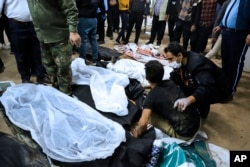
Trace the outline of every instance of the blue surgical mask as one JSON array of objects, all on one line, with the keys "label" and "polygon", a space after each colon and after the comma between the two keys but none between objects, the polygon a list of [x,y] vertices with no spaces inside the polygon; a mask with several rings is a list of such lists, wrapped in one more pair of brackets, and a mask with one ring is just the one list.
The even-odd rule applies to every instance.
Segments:
[{"label": "blue surgical mask", "polygon": [[177,61],[172,61],[174,62],[169,63],[169,66],[173,68],[173,69],[177,69],[181,68],[182,64],[181,63],[177,63]]}]

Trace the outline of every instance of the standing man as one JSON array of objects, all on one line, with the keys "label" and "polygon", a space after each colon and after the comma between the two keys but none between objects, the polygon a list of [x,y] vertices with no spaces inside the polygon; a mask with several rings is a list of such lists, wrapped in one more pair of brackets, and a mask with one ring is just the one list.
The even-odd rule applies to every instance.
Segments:
[{"label": "standing man", "polygon": [[236,91],[237,86],[241,76],[243,70],[245,57],[247,50],[250,45],[250,11],[249,13],[250,5],[250,0],[230,0],[223,18],[221,23],[222,33],[222,43],[221,47],[222,63],[222,70],[225,75],[231,91],[231,98],[228,100],[231,100]]},{"label": "standing man", "polygon": [[178,18],[176,22],[174,30],[173,41],[175,41],[180,42],[181,36],[182,38],[183,47],[186,51],[187,50],[189,43],[190,38],[191,36],[191,32],[194,32],[196,29],[199,19],[200,16],[197,14],[201,9],[201,0],[181,0],[180,5],[180,10],[178,16]]},{"label": "standing man", "polygon": [[142,21],[143,23],[143,18],[145,18],[149,9],[146,8],[149,8],[149,5],[147,5],[149,2],[149,0],[130,0],[130,8],[129,19],[127,31],[125,39],[124,43],[125,42],[127,44],[131,35],[133,27],[135,26],[135,30],[136,28],[134,43],[138,44],[139,39],[141,31]]},{"label": "standing man", "polygon": [[165,32],[166,22],[168,18],[167,13],[167,8],[168,0],[152,0],[151,3],[152,4],[150,10],[150,16],[153,16],[152,22],[151,33],[149,41],[145,44],[153,44],[156,36],[157,34],[157,46],[160,46]]},{"label": "standing man", "polygon": [[190,42],[191,46],[191,50],[198,53],[202,53],[205,51],[207,44],[208,39],[212,31],[213,27],[216,17],[216,12],[217,0],[202,0],[201,5],[202,6],[200,11],[196,14],[200,16],[199,19],[199,21],[195,30],[191,35],[191,40]]},{"label": "standing man", "polygon": [[86,49],[87,41],[88,39],[91,46],[92,52],[92,58],[91,62],[93,65],[97,63],[98,57],[98,45],[96,37],[97,33],[97,10],[99,7],[103,14],[105,14],[105,7],[103,1],[104,0],[76,0],[77,7],[79,12],[79,21],[78,28],[82,43],[81,44],[79,54],[80,52],[80,57],[86,60]]},{"label": "standing man", "polygon": [[0,0],[0,11],[2,11],[4,5],[5,5],[4,9],[4,13],[8,18],[9,30],[11,45],[16,61],[18,71],[21,77],[22,83],[30,83],[31,74],[31,70],[34,69],[37,78],[37,82],[42,84],[44,83],[48,83],[49,81],[45,75],[45,71],[41,61],[41,53],[39,41],[38,41],[34,27],[31,17],[27,2],[26,0],[4,0],[6,1]]},{"label": "standing man", "polygon": [[51,78],[52,86],[69,95],[72,93],[71,86],[72,76],[71,67],[70,67],[72,59],[71,58],[72,49],[72,45],[76,45],[76,47],[79,47],[81,43],[81,39],[77,31],[78,19],[78,11],[74,0],[61,0],[41,1],[27,0],[33,20],[35,27],[36,32],[39,39],[42,51],[42,62],[45,67],[48,74]]},{"label": "standing man", "polygon": [[181,4],[180,0],[168,0],[167,12],[168,18],[168,29],[169,41],[172,42],[174,41],[174,29],[177,19],[178,21],[178,16],[180,9],[180,2]]}]

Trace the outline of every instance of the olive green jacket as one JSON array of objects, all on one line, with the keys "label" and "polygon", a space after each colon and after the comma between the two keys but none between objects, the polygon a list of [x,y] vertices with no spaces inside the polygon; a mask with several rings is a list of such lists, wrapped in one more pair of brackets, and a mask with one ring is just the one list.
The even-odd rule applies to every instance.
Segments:
[{"label": "olive green jacket", "polygon": [[27,0],[29,7],[30,11],[38,38],[40,42],[47,43],[52,43],[61,41],[66,39],[69,38],[69,32],[77,32],[78,16],[78,11],[74,0]]}]

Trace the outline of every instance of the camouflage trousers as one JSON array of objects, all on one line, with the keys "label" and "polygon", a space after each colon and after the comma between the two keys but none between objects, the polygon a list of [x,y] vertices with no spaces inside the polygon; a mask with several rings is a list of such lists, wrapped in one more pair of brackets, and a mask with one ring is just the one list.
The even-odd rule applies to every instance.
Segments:
[{"label": "camouflage trousers", "polygon": [[58,89],[62,92],[69,95],[72,93],[71,85],[72,79],[71,63],[72,61],[71,54],[72,56],[72,46],[68,39],[59,42],[53,43],[41,43],[42,58],[42,62],[46,70],[46,71],[50,78],[52,83],[52,86]]}]

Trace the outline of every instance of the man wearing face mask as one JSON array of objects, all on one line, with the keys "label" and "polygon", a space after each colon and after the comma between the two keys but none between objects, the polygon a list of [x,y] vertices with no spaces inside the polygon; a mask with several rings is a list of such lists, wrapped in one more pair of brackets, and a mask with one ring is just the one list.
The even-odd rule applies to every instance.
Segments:
[{"label": "man wearing face mask", "polygon": [[198,109],[200,114],[201,118],[206,119],[208,115],[210,108],[210,104],[218,103],[222,102],[229,97],[229,90],[224,78],[223,74],[220,68],[210,60],[203,56],[201,56],[197,53],[190,51],[185,51],[181,45],[176,42],[171,42],[164,50],[166,59],[169,61],[169,66],[175,69],[171,72],[170,77],[173,80],[182,88],[187,98],[181,98],[176,100],[173,107],[178,109],[181,112],[185,110],[187,106],[194,103]]}]

